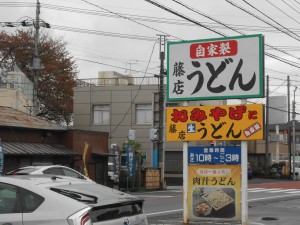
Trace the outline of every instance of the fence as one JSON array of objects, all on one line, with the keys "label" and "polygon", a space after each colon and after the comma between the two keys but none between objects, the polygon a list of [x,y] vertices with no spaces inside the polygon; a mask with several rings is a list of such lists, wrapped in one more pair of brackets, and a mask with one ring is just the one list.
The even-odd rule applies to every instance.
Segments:
[{"label": "fence", "polygon": [[[126,77],[118,78],[120,77],[112,78],[97,78],[81,79],[77,79],[77,87],[81,87],[100,86],[120,86],[139,85],[158,85],[160,80],[156,77],[140,77],[124,76]],[[165,81],[166,83],[166,77],[165,79],[164,83]]]}]

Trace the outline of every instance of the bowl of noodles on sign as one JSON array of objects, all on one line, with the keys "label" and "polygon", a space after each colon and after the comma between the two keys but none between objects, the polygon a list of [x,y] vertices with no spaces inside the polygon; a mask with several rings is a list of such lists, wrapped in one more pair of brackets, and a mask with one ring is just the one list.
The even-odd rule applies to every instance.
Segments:
[{"label": "bowl of noodles on sign", "polygon": [[202,196],[206,201],[208,203],[217,211],[220,210],[235,201],[234,200],[234,199],[227,194],[222,190],[221,189],[217,189],[209,193]]},{"label": "bowl of noodles on sign", "polygon": [[199,201],[196,205],[195,203],[194,210],[194,215],[200,217],[202,217],[209,216],[212,210],[212,206],[210,206],[210,205],[207,201],[203,200],[201,201]]}]

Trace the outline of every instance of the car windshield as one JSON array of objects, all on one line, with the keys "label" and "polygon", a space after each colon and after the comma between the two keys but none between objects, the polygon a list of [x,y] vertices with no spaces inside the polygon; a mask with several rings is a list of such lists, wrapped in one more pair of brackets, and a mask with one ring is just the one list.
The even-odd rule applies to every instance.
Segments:
[{"label": "car windshield", "polygon": [[38,170],[38,168],[34,168],[30,167],[32,168],[20,168],[7,173],[5,174],[8,175],[28,175],[37,170]]}]

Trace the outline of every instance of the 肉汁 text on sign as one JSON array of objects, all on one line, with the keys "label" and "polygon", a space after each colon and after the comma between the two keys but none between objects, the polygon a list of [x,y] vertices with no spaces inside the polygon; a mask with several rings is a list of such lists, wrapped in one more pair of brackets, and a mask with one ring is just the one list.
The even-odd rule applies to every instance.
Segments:
[{"label": "\u8089\u6c41 text on sign", "polygon": [[254,98],[259,98],[264,96],[263,83],[263,73],[264,69],[263,52],[263,39],[262,35],[253,35],[216,39],[202,40],[183,42],[168,42],[167,85],[167,101],[179,101],[221,99]]},{"label": "\u8089\u6c41 text on sign", "polygon": [[166,117],[167,121],[166,126],[166,137],[167,141],[184,141],[229,140],[259,140],[263,139],[264,130],[263,129],[264,122],[263,121],[263,104],[247,104],[245,105],[232,105],[210,106],[200,106],[178,107],[168,107],[166,111]]}]

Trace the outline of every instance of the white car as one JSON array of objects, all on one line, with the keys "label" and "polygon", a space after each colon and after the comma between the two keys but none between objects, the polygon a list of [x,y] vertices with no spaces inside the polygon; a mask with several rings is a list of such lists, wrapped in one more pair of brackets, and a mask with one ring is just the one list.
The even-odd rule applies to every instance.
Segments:
[{"label": "white car", "polygon": [[[73,199],[58,194],[37,184],[39,182],[35,182],[29,179],[24,176],[20,179],[16,178],[21,176],[19,176],[2,176],[0,179],[0,224],[19,225],[36,225],[40,224],[59,225],[77,225],[81,224],[86,225],[92,225],[89,215],[90,207],[84,203],[78,202]],[[51,178],[47,178],[48,182],[51,181]]]},{"label": "white car", "polygon": [[17,176],[8,176],[0,177],[0,219],[1,224],[19,225],[36,225],[40,224],[55,225],[124,225],[135,224],[144,225],[148,225],[147,219],[143,211],[143,199],[107,187],[96,183],[69,177],[53,175],[27,175]]},{"label": "white car", "polygon": [[5,174],[8,175],[28,175],[47,174],[51,174],[55,175],[66,176],[81,179],[90,181],[94,182],[92,180],[82,174],[77,171],[65,166],[57,165],[51,165],[49,166],[28,166],[19,168],[9,172]]}]

